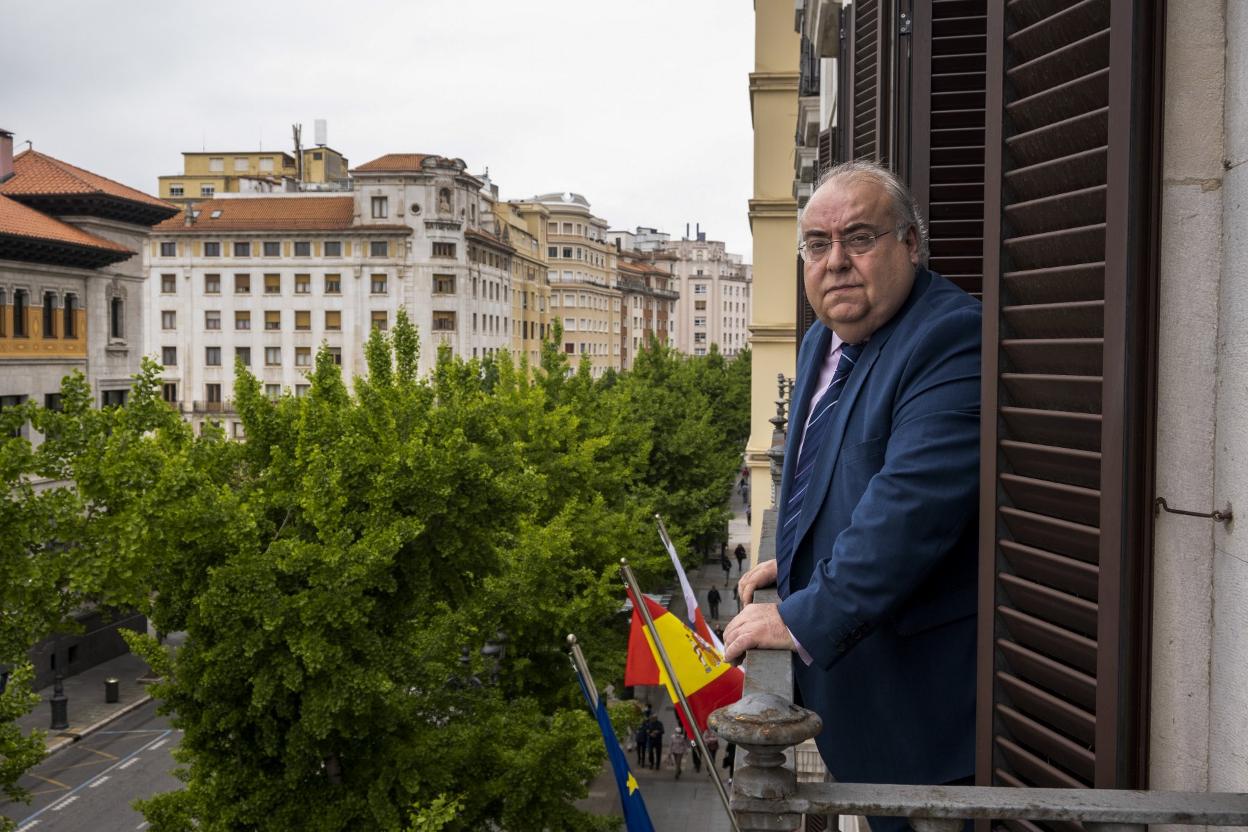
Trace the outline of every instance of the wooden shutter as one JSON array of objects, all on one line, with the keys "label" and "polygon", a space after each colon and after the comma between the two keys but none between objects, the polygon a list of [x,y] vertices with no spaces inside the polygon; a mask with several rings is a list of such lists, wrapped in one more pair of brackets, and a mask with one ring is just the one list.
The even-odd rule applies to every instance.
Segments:
[{"label": "wooden shutter", "polygon": [[866,159],[889,165],[892,157],[891,142],[892,91],[890,84],[895,36],[895,0],[856,0],[845,15],[848,34],[845,53],[846,66],[840,99],[845,105],[840,107],[845,116],[844,159]]},{"label": "wooden shutter", "polygon": [[799,254],[796,265],[796,326],[795,359],[800,350],[801,345],[806,333],[816,320],[816,315],[808,300],[804,287],[804,265],[801,257]]},{"label": "wooden shutter", "polygon": [[992,0],[987,15],[987,109],[984,274],[985,347],[981,487],[980,641],[978,678],[977,782],[1020,786],[1133,788],[1145,786],[1146,687],[1156,286],[1155,267],[1160,0]]},{"label": "wooden shutter", "polygon": [[987,0],[933,0],[914,4],[910,85],[910,184],[922,216],[929,219],[931,267],[975,296],[983,292],[983,219]]}]

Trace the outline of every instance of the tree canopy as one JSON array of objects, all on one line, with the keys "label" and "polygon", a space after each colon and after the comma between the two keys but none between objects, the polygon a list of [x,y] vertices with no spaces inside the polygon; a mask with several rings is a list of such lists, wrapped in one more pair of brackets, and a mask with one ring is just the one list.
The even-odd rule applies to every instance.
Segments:
[{"label": "tree canopy", "polygon": [[[586,362],[574,370],[552,337],[538,367],[515,366],[507,356],[465,361],[443,349],[429,378],[418,377],[416,330],[401,312],[392,333],[373,332],[366,346],[368,373],[348,387],[327,350],[319,353],[306,396],[270,400],[245,366],[236,367],[235,403],[247,439],[236,443],[210,425],[198,436],[159,400],[159,368],[147,362],[126,408],[93,411],[81,380],[68,379],[63,414],[32,408],[3,417],[28,420],[51,438],[34,450],[20,438],[3,442],[0,461],[11,501],[0,525],[5,585],[29,586],[29,615],[0,635],[10,661],[83,599],[142,607],[160,632],[186,631],[186,642],[172,658],[150,639],[135,643],[165,677],[152,689],[184,733],[179,754],[185,788],[140,802],[154,832],[189,830],[594,829],[610,824],[572,807],[603,762],[602,744],[569,668],[563,637],[576,631],[600,683],[621,678],[626,630],[617,562],[627,556],[645,582],[671,579],[651,517],[660,511],[683,551],[722,535],[727,498],[748,428],[748,359],[688,358],[654,344],[638,355],[634,370],[594,380]],[[36,493],[24,483],[36,470],[78,485]]]}]

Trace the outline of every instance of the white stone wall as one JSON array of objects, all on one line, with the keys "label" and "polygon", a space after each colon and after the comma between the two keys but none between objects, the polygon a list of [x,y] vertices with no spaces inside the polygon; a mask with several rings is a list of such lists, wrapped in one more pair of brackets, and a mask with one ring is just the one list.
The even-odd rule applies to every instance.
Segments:
[{"label": "white stone wall", "polygon": [[[1205,511],[1231,504],[1237,512],[1248,511],[1248,341],[1248,287],[1244,275],[1248,265],[1248,181],[1242,164],[1248,157],[1248,69],[1241,53],[1248,42],[1248,11],[1242,4],[1192,0],[1167,18],[1164,158],[1162,194],[1156,493],[1175,507]],[[1248,541],[1242,532],[1207,520],[1162,513],[1155,525],[1150,757],[1150,786],[1154,789],[1248,791]]]}]

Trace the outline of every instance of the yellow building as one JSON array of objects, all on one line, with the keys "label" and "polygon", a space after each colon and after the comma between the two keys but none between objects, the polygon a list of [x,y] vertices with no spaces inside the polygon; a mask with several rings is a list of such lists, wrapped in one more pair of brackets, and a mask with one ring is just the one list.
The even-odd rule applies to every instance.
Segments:
[{"label": "yellow building", "polygon": [[550,211],[539,205],[530,205],[525,208],[506,202],[494,202],[494,213],[501,238],[512,247],[512,351],[518,363],[523,357],[532,366],[539,364],[542,340],[546,337],[549,320],[550,289],[548,274],[546,224]]},{"label": "yellow building", "polygon": [[300,190],[327,190],[348,189],[348,159],[330,147],[320,145],[302,151],[302,168],[296,156],[282,151],[183,152],[184,169],[181,174],[158,177],[160,197],[177,203],[187,203],[225,193],[271,193]]},{"label": "yellow building", "polygon": [[755,0],[755,70],[748,76],[754,132],[754,191],[748,207],[753,239],[754,281],[750,326],[752,354],[751,433],[747,447],[747,464],[750,470],[753,524],[751,553],[757,553],[764,509],[772,505],[768,451],[774,429],[768,420],[774,415],[778,373],[790,377],[795,371],[797,205],[793,193],[793,132],[798,114],[800,39],[793,26],[793,4],[787,0]]},{"label": "yellow building", "polygon": [[581,356],[589,359],[594,377],[599,377],[609,369],[621,369],[621,295],[615,284],[617,268],[615,247],[606,240],[607,222],[593,215],[587,200],[579,194],[554,193],[541,195],[516,204],[519,211],[532,210],[532,206],[540,206],[548,212],[546,223],[546,249],[550,290],[550,320],[560,319],[563,327],[563,349],[576,363]]}]

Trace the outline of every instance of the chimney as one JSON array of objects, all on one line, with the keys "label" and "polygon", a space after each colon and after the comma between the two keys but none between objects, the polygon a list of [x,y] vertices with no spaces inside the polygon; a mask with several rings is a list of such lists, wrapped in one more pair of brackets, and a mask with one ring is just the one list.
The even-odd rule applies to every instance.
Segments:
[{"label": "chimney", "polygon": [[13,158],[13,134],[0,127],[0,182],[6,181],[14,173]]},{"label": "chimney", "polygon": [[689,238],[690,231],[690,227],[688,223],[686,223],[686,231],[684,237],[684,239],[688,240]]}]

